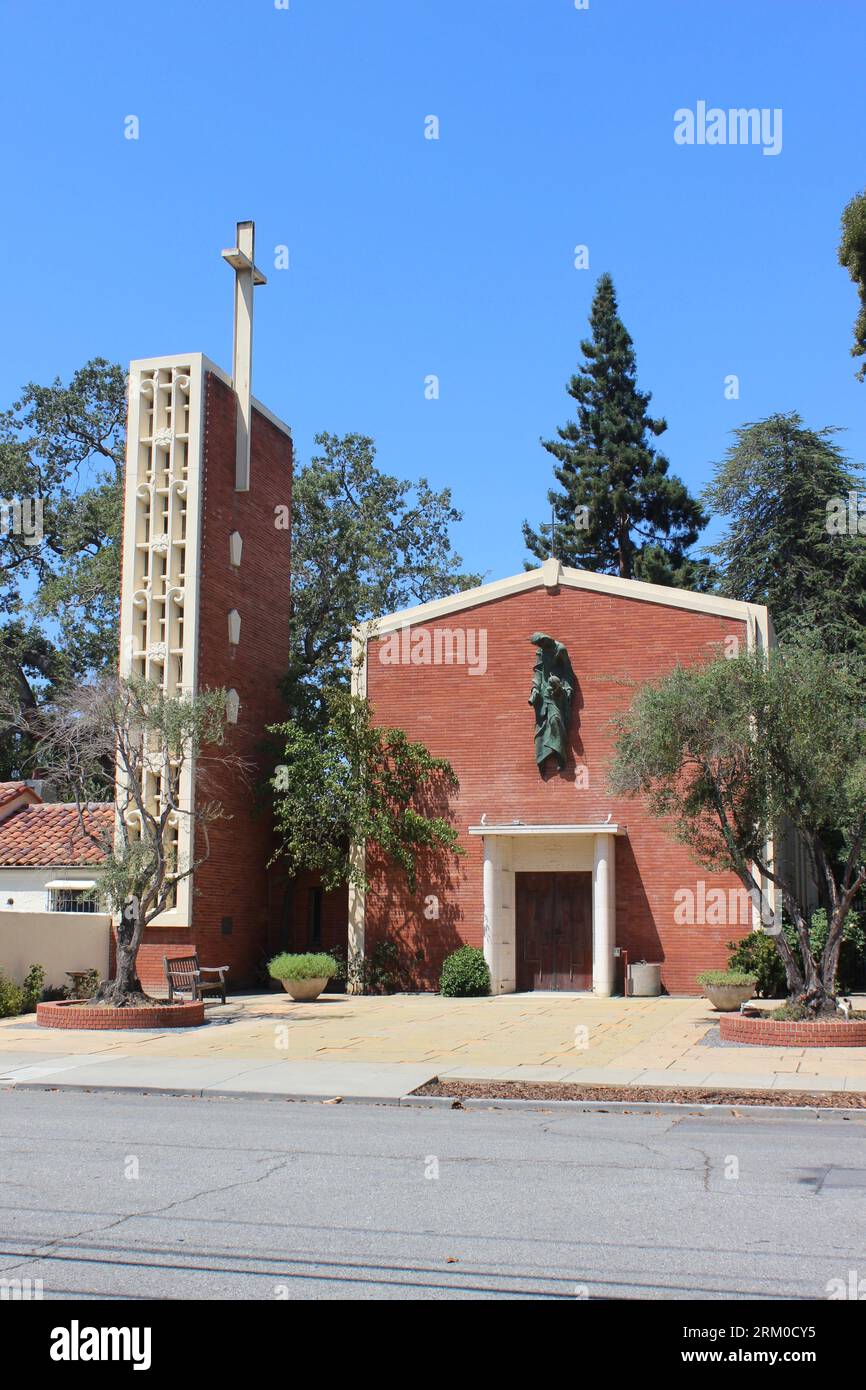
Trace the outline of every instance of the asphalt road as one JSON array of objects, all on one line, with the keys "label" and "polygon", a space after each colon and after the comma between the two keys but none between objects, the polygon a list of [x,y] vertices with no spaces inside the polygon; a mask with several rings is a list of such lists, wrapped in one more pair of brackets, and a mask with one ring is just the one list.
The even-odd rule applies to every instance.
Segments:
[{"label": "asphalt road", "polygon": [[825,1300],[832,1279],[866,1278],[866,1118],[725,1118],[429,1109],[0,1090],[0,1279],[40,1278],[47,1298],[371,1299],[760,1297]]}]

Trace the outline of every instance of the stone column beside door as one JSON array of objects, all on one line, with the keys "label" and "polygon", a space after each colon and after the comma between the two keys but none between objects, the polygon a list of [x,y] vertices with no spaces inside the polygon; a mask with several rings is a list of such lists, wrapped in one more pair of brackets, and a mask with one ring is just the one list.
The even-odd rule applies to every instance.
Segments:
[{"label": "stone column beside door", "polygon": [[513,992],[515,987],[515,964],[513,876],[509,871],[510,857],[508,840],[502,837],[484,836],[483,884],[484,920],[484,953],[490,972],[492,994]]},{"label": "stone column beside door", "polygon": [[597,834],[594,839],[593,880],[593,993],[607,998],[613,993],[614,979],[615,911],[614,895],[615,865],[615,836],[611,834]]}]

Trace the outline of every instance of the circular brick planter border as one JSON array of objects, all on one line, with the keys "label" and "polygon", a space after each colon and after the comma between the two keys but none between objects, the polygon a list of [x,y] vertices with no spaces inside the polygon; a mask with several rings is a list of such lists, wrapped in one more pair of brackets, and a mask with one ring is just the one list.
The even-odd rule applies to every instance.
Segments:
[{"label": "circular brick planter border", "polygon": [[866,1020],[845,1021],[832,1019],[822,1022],[810,1023],[749,1017],[738,1014],[723,1014],[720,1019],[720,1038],[725,1041],[767,1046],[816,1047],[866,1047]]},{"label": "circular brick planter border", "polygon": [[204,1023],[204,1001],[192,1001],[176,1004],[115,1008],[94,1006],[84,1007],[74,1001],[51,1001],[37,1004],[37,1025],[44,1027],[64,1029],[111,1030],[160,1029],[198,1026]]}]

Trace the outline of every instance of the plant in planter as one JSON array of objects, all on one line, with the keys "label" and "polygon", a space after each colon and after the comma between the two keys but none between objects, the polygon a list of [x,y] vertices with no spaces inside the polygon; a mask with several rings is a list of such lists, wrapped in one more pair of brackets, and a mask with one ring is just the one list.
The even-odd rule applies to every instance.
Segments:
[{"label": "plant in planter", "polygon": [[324,953],[304,953],[300,954],[280,953],[268,963],[268,971],[272,978],[279,980],[285,990],[297,1001],[312,1001],[320,995],[331,978],[337,975],[340,967],[334,957]]},{"label": "plant in planter", "polygon": [[697,982],[703,989],[706,996],[718,1012],[733,1012],[754,996],[758,976],[741,972],[712,970],[704,972],[697,976]]}]

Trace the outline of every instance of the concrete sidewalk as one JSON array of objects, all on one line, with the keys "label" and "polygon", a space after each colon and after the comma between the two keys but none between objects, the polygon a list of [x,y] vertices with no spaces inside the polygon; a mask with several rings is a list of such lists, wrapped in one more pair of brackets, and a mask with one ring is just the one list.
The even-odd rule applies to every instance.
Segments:
[{"label": "concrete sidewalk", "polygon": [[770,1073],[689,1072],[604,1068],[561,1068],[522,1066],[507,1068],[456,1067],[449,1069],[406,1063],[240,1060],[162,1056],[158,1057],[132,1056],[121,1052],[47,1056],[39,1053],[10,1053],[0,1065],[0,1087],[151,1092],[205,1096],[317,1099],[343,1098],[386,1101],[402,1099],[433,1078],[583,1083],[594,1085],[708,1089],[712,1090],[801,1091],[806,1095],[832,1091],[866,1091],[866,1083],[840,1075],[815,1078]]},{"label": "concrete sidewalk", "polygon": [[124,1088],[206,1094],[400,1098],[434,1077],[710,1089],[866,1092],[866,1049],[768,1048],[718,1044],[717,1016],[705,1000],[692,998],[604,999],[578,995],[516,995],[479,999],[445,999],[431,995],[372,997],[324,996],[314,1004],[296,1004],[283,993],[240,996],[225,1006],[209,1006],[205,1028],[146,1032],[40,1029],[32,1016],[0,1020],[0,1084]]},{"label": "concrete sidewalk", "polygon": [[175,1057],[149,1058],[115,1054],[108,1058],[101,1053],[49,1058],[21,1052],[10,1065],[0,1063],[0,1087],[7,1085],[25,1089],[99,1089],[164,1092],[177,1094],[326,1099],[337,1097],[377,1100],[399,1099],[431,1079],[430,1070],[409,1064],[352,1062],[348,1063],[224,1060]]}]

